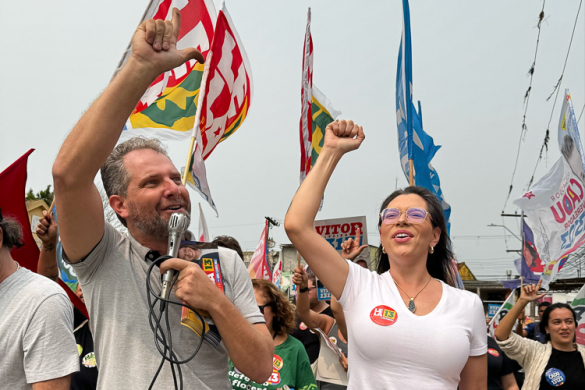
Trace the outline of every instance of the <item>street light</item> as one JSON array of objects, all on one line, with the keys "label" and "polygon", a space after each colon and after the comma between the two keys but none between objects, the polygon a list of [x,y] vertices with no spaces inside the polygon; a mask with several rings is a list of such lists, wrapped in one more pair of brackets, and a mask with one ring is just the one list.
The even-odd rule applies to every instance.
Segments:
[{"label": "street light", "polygon": [[515,237],[520,241],[522,242],[522,239],[519,237],[512,231],[510,229],[503,225],[493,224],[487,225],[489,227],[502,227],[512,234]]}]

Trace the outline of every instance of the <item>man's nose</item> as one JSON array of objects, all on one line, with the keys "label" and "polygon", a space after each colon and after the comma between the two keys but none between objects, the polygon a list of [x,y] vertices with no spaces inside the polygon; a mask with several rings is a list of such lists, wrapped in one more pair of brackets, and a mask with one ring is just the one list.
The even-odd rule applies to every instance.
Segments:
[{"label": "man's nose", "polygon": [[178,183],[174,180],[172,179],[169,179],[165,180],[165,196],[179,196],[180,194],[180,187],[183,185]]}]

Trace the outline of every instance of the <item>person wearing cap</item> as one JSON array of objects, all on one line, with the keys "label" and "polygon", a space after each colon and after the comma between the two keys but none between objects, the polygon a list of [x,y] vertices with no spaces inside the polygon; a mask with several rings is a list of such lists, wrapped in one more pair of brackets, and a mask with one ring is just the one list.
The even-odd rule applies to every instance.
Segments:
[{"label": "person wearing cap", "polygon": [[522,331],[522,336],[529,338],[529,339],[538,341],[546,345],[546,338],[544,334],[540,330],[540,322],[546,309],[551,305],[551,302],[543,301],[538,304],[538,310],[539,320],[526,325]]},{"label": "person wearing cap", "polygon": [[14,390],[69,390],[71,374],[79,370],[78,353],[73,333],[73,314],[71,304],[64,290],[53,282],[20,266],[11,256],[11,250],[22,246],[22,229],[17,221],[7,216],[3,217],[0,209],[0,352],[0,388]]}]

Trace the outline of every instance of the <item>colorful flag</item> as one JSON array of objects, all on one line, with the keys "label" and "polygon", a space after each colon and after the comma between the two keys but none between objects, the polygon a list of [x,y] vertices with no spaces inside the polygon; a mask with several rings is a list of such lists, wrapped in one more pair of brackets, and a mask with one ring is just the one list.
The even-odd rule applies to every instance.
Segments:
[{"label": "colorful flag", "polygon": [[570,97],[567,89],[559,126],[558,139],[562,155],[549,172],[530,188],[528,192],[513,202],[521,208],[525,216],[523,227],[523,258],[531,272],[542,279],[542,287],[546,289],[566,263],[570,254],[585,243],[585,201],[584,203],[585,191],[583,167],[582,146]]},{"label": "colorful flag", "polygon": [[563,156],[567,161],[573,172],[579,178],[582,183],[585,183],[585,175],[584,171],[585,163],[585,154],[583,150],[583,145],[580,136],[570,94],[568,89],[566,89],[559,124],[558,135],[559,147]]},{"label": "colorful flag", "polygon": [[311,18],[311,10],[309,7],[307,15],[307,22],[306,29],[303,52],[303,63],[301,97],[300,141],[301,149],[300,183],[302,183],[304,179],[309,172],[311,168],[313,144],[312,141],[312,87],[313,65],[313,45],[310,28]]},{"label": "colorful flag", "polygon": [[412,87],[413,83],[412,76],[412,59],[409,6],[408,0],[403,0],[403,31],[399,50],[396,83],[396,108],[400,161],[407,180],[409,180],[410,174],[409,160],[413,161],[413,177],[414,185],[425,187],[437,196],[442,205],[448,230],[450,230],[450,219],[451,207],[445,200],[440,185],[440,180],[438,174],[431,164],[431,160],[440,147],[435,145],[433,139],[423,129],[421,108],[419,103],[419,112],[417,112],[412,101],[413,96]]},{"label": "colorful flag", "polygon": [[[58,238],[56,248],[56,256],[57,264],[59,271],[59,277],[71,290],[75,292],[79,283],[75,272],[72,266],[68,263],[63,261],[63,251],[62,244],[59,232],[57,234]],[[53,215],[54,220],[58,227],[58,218],[57,216],[56,203],[51,210]]]},{"label": "colorful flag", "polygon": [[542,279],[542,286],[545,290],[565,264],[569,254],[579,248],[585,241],[585,232],[583,228],[585,217],[583,202],[585,188],[583,184],[573,172],[565,159],[561,157],[546,175],[533,185],[530,191],[514,201],[514,204],[521,208],[525,215],[523,229],[523,258],[531,272]]},{"label": "colorful flag", "polygon": [[311,134],[311,144],[312,146],[311,159],[309,171],[313,168],[322,149],[324,140],[326,127],[338,117],[342,113],[334,108],[328,98],[313,84],[312,89],[311,121],[310,123],[312,131]]},{"label": "colorful flag", "polygon": [[[123,140],[139,135],[162,139],[188,139],[194,126],[197,99],[202,78],[204,66],[192,59],[176,68],[161,74],[150,86],[144,94],[130,116],[119,139]],[[166,0],[152,1],[145,12],[142,20],[153,19],[171,20],[173,7],[179,8],[181,15],[181,25],[176,48],[181,49],[189,47],[196,47],[206,58],[213,37],[214,25],[216,14],[212,0],[184,0],[180,1]],[[131,46],[129,46],[118,66],[116,73],[121,69],[131,54]]]},{"label": "colorful flag", "polygon": [[212,43],[206,61],[202,84],[202,90],[197,103],[198,108],[195,121],[198,125],[192,131],[200,130],[202,137],[202,153],[203,159],[207,159],[218,143],[228,138],[240,127],[247,115],[251,103],[252,93],[252,79],[251,68],[245,50],[226,7],[222,1],[222,7],[218,15]]},{"label": "colorful flag", "polygon": [[199,211],[200,213],[198,233],[199,237],[198,241],[203,242],[209,242],[211,239],[205,217],[200,202],[199,205]]},{"label": "colorful flag", "polygon": [[274,284],[275,284],[277,288],[281,289],[281,284],[282,268],[283,252],[282,249],[279,253],[279,259],[277,263],[274,267],[274,271],[272,276],[272,280]]},{"label": "colorful flag", "polygon": [[[31,149],[22,156],[0,174],[0,188],[5,189],[4,191],[0,191],[0,206],[4,218],[8,216],[17,219],[22,228],[24,245],[20,248],[13,248],[10,255],[23,267],[28,269],[33,272],[37,273],[37,265],[40,253],[37,245],[32,235],[28,214],[25,201],[25,191],[27,176],[27,163],[28,157],[35,149]],[[88,317],[87,311],[85,306],[62,280],[58,278],[58,282],[65,291],[74,305]]]},{"label": "colorful flag", "polygon": [[265,226],[258,244],[254,252],[249,264],[248,271],[252,279],[263,279],[267,280],[272,281],[272,274],[268,260],[267,236],[268,232],[268,220],[265,221]]},{"label": "colorful flag", "polygon": [[501,321],[509,311],[514,305],[516,301],[515,296],[516,290],[512,290],[510,294],[506,300],[501,306],[497,312],[492,318],[488,326],[488,332],[493,338],[495,330]]},{"label": "colorful flag", "polygon": [[579,345],[585,346],[585,284],[579,291],[573,300],[571,305],[577,316],[576,341]]},{"label": "colorful flag", "polygon": [[[200,139],[201,135],[197,130],[195,133],[195,138],[194,149],[192,155],[186,182],[188,184],[202,196],[216,212],[216,216],[218,216],[217,208],[212,198],[207,180],[206,169],[201,152],[202,148]],[[185,168],[183,166],[182,171],[183,177]]]}]

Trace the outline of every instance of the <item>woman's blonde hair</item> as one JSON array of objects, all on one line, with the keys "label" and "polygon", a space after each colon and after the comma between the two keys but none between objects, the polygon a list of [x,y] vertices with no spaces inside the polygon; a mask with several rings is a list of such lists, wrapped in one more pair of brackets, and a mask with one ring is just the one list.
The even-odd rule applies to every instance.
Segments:
[{"label": "woman's blonde hair", "polygon": [[274,317],[272,327],[275,332],[280,335],[288,333],[295,328],[295,307],[279,289],[272,283],[266,280],[258,279],[252,279],[253,287],[261,291],[269,299],[270,305],[274,313]]}]

